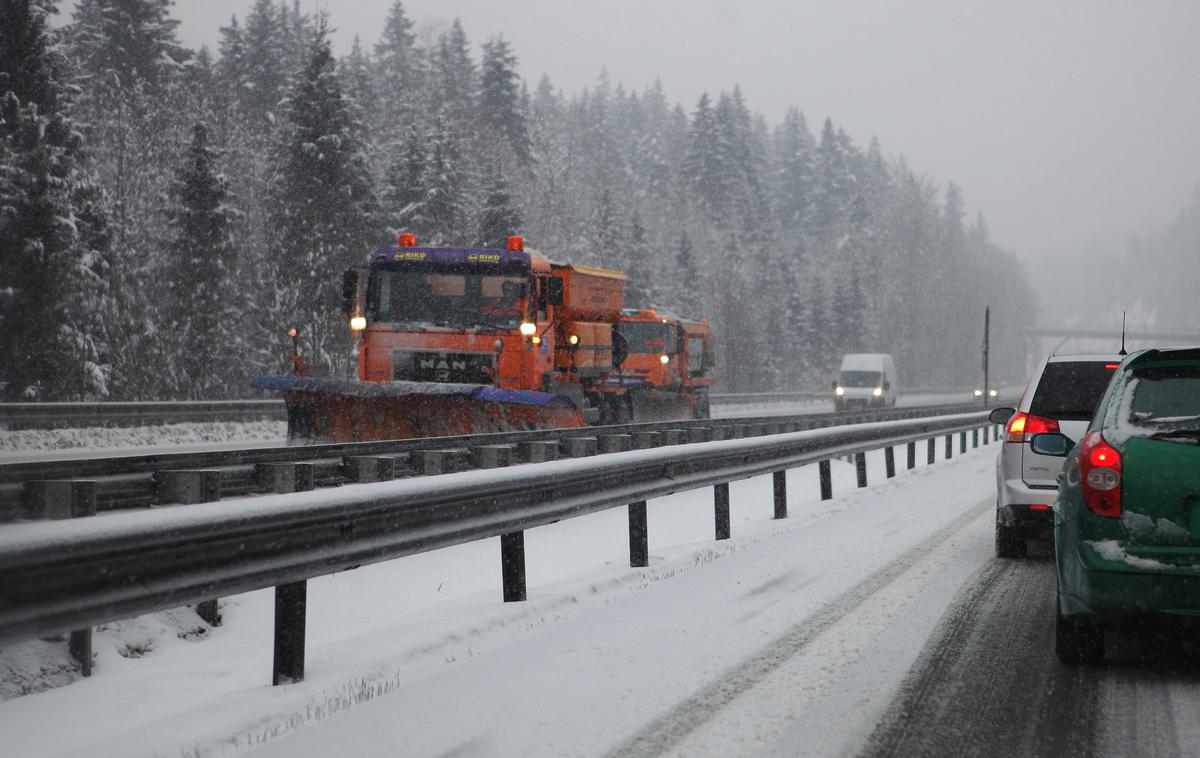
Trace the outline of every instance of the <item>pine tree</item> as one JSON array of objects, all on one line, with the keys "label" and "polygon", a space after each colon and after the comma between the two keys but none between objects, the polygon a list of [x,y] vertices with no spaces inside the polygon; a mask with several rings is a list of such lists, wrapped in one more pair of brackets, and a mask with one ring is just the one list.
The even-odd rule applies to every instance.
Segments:
[{"label": "pine tree", "polygon": [[91,201],[92,188],[79,164],[82,154],[82,138],[66,114],[67,103],[61,79],[61,62],[51,51],[46,21],[55,4],[33,0],[0,0],[0,17],[6,22],[0,36],[0,397],[12,400],[76,400],[107,395],[108,366],[103,363],[103,328],[90,306],[103,308],[104,216]]},{"label": "pine tree", "polygon": [[450,244],[461,240],[465,213],[464,179],[460,164],[461,156],[456,137],[443,118],[437,117],[430,139],[429,157],[425,183],[426,193],[423,203],[423,218],[431,244]]},{"label": "pine tree", "polygon": [[479,118],[483,133],[500,139],[507,144],[521,164],[529,163],[531,148],[525,114],[522,110],[522,100],[520,90],[520,79],[516,71],[517,60],[508,42],[500,35],[484,42],[481,67],[479,105]]},{"label": "pine tree", "polygon": [[655,305],[657,290],[651,265],[651,249],[647,239],[647,234],[639,211],[635,208],[630,219],[629,237],[626,243],[616,246],[621,253],[619,260],[628,276],[625,283],[625,302],[627,306],[643,308]]},{"label": "pine tree", "polygon": [[675,251],[672,282],[675,292],[672,303],[684,317],[697,318],[702,315],[700,281],[690,239],[685,228],[681,233]]},{"label": "pine tree", "polygon": [[322,15],[318,20],[309,61],[284,105],[285,120],[277,153],[279,170],[274,224],[279,240],[277,279],[283,287],[281,318],[303,324],[316,360],[336,371],[347,369],[349,343],[337,309],[336,289],[341,270],[357,263],[380,235],[379,211],[360,137],[361,127],[342,91],[330,47],[327,21]]},{"label": "pine tree", "polygon": [[418,115],[423,109],[421,89],[425,84],[425,53],[417,48],[412,21],[407,17],[402,1],[395,0],[389,9],[380,39],[374,46],[375,91],[378,99],[377,111],[380,115],[380,140],[385,144],[398,140],[418,123]]},{"label": "pine tree", "polygon": [[426,215],[425,203],[428,192],[427,159],[425,143],[416,127],[410,127],[401,149],[394,151],[394,157],[387,170],[384,192],[385,214],[394,231],[415,232],[422,240],[429,228]]},{"label": "pine tree", "polygon": [[480,227],[478,235],[478,245],[487,248],[505,248],[508,236],[519,233],[521,226],[521,216],[514,203],[508,181],[498,164],[490,174],[485,186],[485,199],[480,215]]},{"label": "pine tree", "polygon": [[284,97],[289,76],[290,51],[282,20],[273,0],[255,0],[239,38],[242,61],[229,61],[230,68],[236,66],[242,77],[240,81],[242,104],[249,112],[254,123],[263,125],[274,122],[280,100]]},{"label": "pine tree", "polygon": [[241,361],[236,329],[242,309],[232,277],[237,267],[237,253],[232,232],[240,214],[230,206],[231,199],[227,180],[217,169],[218,153],[208,146],[209,128],[200,121],[192,127],[192,137],[172,188],[168,219],[175,236],[164,276],[164,291],[167,296],[169,341],[176,371],[174,394],[191,400],[235,396],[240,392]]},{"label": "pine tree", "polygon": [[190,52],[179,44],[175,31],[179,22],[169,16],[173,0],[79,0],[67,36],[71,56],[88,80],[89,86],[107,91],[125,89],[141,81],[150,92],[159,91],[170,77],[182,71],[182,64],[192,56]]},{"label": "pine tree", "polygon": [[442,115],[459,140],[465,140],[473,136],[478,73],[470,52],[470,46],[460,20],[456,17],[450,28],[440,36],[432,61],[431,112]]}]

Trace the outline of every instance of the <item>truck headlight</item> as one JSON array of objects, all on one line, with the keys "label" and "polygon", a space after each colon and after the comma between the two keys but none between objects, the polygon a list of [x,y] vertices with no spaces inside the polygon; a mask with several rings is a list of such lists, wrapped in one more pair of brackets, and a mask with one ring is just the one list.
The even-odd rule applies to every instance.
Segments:
[{"label": "truck headlight", "polygon": [[350,329],[353,331],[361,331],[366,329],[367,322],[364,316],[355,316],[350,319]]},{"label": "truck headlight", "polygon": [[874,389],[872,394],[876,397],[881,397],[883,393],[882,388],[878,387]]},{"label": "truck headlight", "polygon": [[522,322],[519,327],[520,334],[527,336],[532,336],[537,330],[536,324],[529,322]]},{"label": "truck headlight", "polygon": [[663,364],[668,364],[670,359],[669,356],[664,354],[660,356],[660,362]]},{"label": "truck headlight", "polygon": [[845,391],[843,387],[839,386],[835,388],[835,395],[840,397],[844,395]]}]

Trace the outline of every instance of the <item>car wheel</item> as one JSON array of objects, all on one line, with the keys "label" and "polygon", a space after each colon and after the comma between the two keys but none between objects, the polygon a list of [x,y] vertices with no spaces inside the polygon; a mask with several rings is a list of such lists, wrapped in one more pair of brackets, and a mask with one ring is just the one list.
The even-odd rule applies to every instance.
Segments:
[{"label": "car wheel", "polygon": [[1016,527],[1006,526],[998,518],[995,527],[995,549],[997,558],[1010,559],[1024,558],[1026,554],[1026,542],[1023,536]]},{"label": "car wheel", "polygon": [[1061,607],[1056,603],[1055,650],[1057,658],[1063,663],[1074,664],[1092,664],[1101,663],[1104,658],[1104,628],[1093,621],[1085,619],[1072,619],[1062,616]]}]

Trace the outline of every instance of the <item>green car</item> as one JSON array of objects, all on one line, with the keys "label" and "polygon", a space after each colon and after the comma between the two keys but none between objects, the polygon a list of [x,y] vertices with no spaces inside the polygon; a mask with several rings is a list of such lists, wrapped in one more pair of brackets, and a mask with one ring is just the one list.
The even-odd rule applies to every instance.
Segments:
[{"label": "green car", "polygon": [[1129,355],[1116,371],[1084,436],[1076,443],[1057,433],[1038,434],[1030,441],[1036,453],[1066,456],[1054,511],[1054,534],[1058,578],[1057,657],[1067,663],[1094,663],[1104,660],[1104,629],[1119,622],[1149,617],[1200,616],[1200,352],[1200,348],[1149,349]]}]

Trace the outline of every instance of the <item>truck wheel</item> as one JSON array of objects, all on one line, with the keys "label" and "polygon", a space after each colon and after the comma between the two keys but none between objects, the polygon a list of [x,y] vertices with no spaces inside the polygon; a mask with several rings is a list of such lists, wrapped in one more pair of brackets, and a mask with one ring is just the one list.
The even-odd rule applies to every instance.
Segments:
[{"label": "truck wheel", "polygon": [[1010,559],[1024,558],[1026,554],[1026,542],[1023,536],[1016,527],[1003,525],[997,513],[997,520],[995,526],[995,549],[997,558]]},{"label": "truck wheel", "polygon": [[1080,618],[1074,619],[1064,617],[1061,612],[1061,606],[1056,603],[1055,651],[1059,661],[1070,664],[1096,664],[1104,661],[1104,631],[1102,626],[1094,621]]}]

